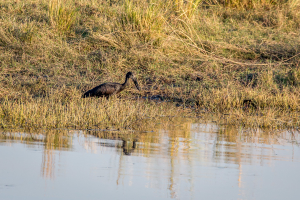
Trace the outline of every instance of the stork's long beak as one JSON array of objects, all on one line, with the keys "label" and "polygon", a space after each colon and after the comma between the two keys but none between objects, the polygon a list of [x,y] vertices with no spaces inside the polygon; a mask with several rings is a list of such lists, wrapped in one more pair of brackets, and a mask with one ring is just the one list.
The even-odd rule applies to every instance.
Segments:
[{"label": "stork's long beak", "polygon": [[133,81],[137,89],[140,90],[140,88],[138,83],[136,79],[137,78],[132,78]]}]

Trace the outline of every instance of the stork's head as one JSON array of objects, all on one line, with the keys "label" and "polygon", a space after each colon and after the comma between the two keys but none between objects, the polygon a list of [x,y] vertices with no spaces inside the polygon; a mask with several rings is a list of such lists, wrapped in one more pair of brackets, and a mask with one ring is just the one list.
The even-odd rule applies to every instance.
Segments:
[{"label": "stork's head", "polygon": [[132,72],[128,72],[126,75],[126,78],[131,78],[133,81],[137,89],[140,90],[140,87],[139,86],[136,78]]}]

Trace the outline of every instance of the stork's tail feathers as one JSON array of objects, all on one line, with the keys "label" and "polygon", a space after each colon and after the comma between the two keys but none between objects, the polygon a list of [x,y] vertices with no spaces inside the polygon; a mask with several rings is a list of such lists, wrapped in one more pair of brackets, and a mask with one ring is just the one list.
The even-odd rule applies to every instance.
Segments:
[{"label": "stork's tail feathers", "polygon": [[93,96],[91,92],[89,91],[85,92],[82,96],[82,98],[85,98]]}]

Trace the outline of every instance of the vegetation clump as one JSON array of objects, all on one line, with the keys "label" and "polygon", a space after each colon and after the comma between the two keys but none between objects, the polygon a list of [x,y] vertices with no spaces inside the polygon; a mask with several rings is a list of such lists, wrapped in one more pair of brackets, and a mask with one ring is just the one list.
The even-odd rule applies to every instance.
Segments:
[{"label": "vegetation clump", "polygon": [[[299,65],[300,49],[300,16],[299,12],[300,4],[298,0],[262,0],[258,1],[238,0],[228,0],[206,1],[192,0],[160,1],[156,0],[142,1],[135,0],[117,1],[28,0],[24,1],[7,0],[0,2],[0,97],[1,104],[0,119],[2,126],[22,126],[61,127],[73,124],[80,127],[86,127],[102,123],[105,117],[95,111],[96,118],[86,114],[96,108],[105,112],[102,106],[110,103],[97,99],[91,99],[89,103],[80,98],[84,91],[103,82],[118,82],[127,71],[134,71],[143,89],[139,92],[132,90],[121,94],[120,103],[116,103],[112,116],[119,117],[117,110],[123,110],[133,96],[143,98],[158,96],[165,102],[172,104],[172,110],[176,110],[178,106],[191,109],[195,113],[199,115],[215,114],[221,122],[239,125],[277,128],[299,126],[300,106],[300,69]],[[134,123],[138,117],[129,117],[125,123]],[[141,116],[140,109],[136,109],[134,116]],[[146,103],[140,106],[145,108],[150,105]],[[88,125],[83,125],[84,118]],[[156,112],[155,106],[150,107]],[[171,107],[165,107],[164,112]],[[127,127],[127,124],[118,127]],[[89,108],[88,112],[82,110]]]}]

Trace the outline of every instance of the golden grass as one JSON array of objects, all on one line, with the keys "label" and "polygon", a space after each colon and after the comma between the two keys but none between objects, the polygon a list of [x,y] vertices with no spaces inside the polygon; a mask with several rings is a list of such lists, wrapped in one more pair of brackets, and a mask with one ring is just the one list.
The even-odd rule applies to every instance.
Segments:
[{"label": "golden grass", "polygon": [[[143,128],[150,127],[152,123],[157,123],[162,116],[173,116],[178,114],[179,108],[165,103],[158,105],[154,103],[140,99],[141,100],[125,100],[114,98],[107,100],[103,98],[95,99],[85,99],[75,98],[71,100],[61,100],[60,98],[46,97],[41,99],[26,99],[26,101],[20,100],[4,100],[1,105],[0,110],[0,121],[1,127],[5,129],[14,128],[44,129],[61,128],[79,129],[128,130],[143,130]],[[181,114],[192,115],[187,111],[181,111]],[[141,125],[148,124],[146,127]]]},{"label": "golden grass", "polygon": [[[97,114],[89,120],[83,111],[85,106],[93,110],[79,98],[84,91],[104,82],[123,82],[125,73],[129,71],[135,72],[142,87],[141,93],[129,88],[119,96],[121,101],[131,96],[140,97],[159,95],[175,108],[176,104],[195,109],[195,113],[205,110],[210,113],[228,114],[245,116],[242,124],[257,126],[276,127],[282,123],[277,120],[288,121],[300,113],[300,97],[299,40],[300,16],[298,11],[299,5],[298,1],[213,1],[160,1],[156,0],[146,1],[129,0],[109,2],[92,0],[76,2],[69,0],[29,0],[24,2],[8,0],[0,2],[0,96],[2,112],[2,126],[60,127],[67,126],[87,127],[99,124],[105,114]],[[266,124],[262,117],[259,124],[250,123],[251,116],[255,117],[257,113],[270,113],[271,126]],[[120,128],[135,120],[133,115],[126,120],[115,112],[110,115],[120,117],[119,121],[115,119]],[[244,104],[245,100],[250,100],[254,106],[246,109]],[[95,106],[99,100],[109,107],[108,102],[95,99],[90,101]],[[120,103],[119,110],[126,109],[127,103]],[[27,113],[25,118],[16,108],[20,109]],[[146,111],[151,113],[160,112],[153,107],[153,111]],[[166,112],[170,107],[166,106],[162,111]],[[231,117],[230,124],[234,123],[235,118]],[[104,120],[104,125],[113,126]],[[55,108],[52,113],[51,104]],[[86,126],[83,121],[87,119]],[[150,105],[139,105],[146,107]]]},{"label": "golden grass", "polygon": [[74,23],[76,19],[76,11],[73,4],[69,1],[63,0],[50,0],[49,3],[49,19],[52,26],[62,33],[67,33],[70,29],[73,24],[74,26]]}]

